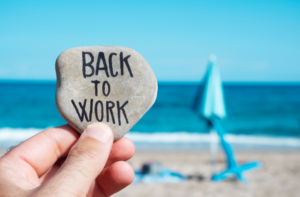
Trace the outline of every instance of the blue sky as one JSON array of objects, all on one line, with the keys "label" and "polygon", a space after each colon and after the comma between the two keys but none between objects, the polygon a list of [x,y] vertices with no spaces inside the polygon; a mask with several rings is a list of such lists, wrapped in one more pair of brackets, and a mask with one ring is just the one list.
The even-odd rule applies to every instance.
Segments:
[{"label": "blue sky", "polygon": [[217,55],[223,81],[288,82],[300,82],[300,1],[212,1],[174,1],[123,1],[74,1],[25,1],[1,0],[0,5],[0,79],[35,79],[52,80],[56,79],[54,65],[57,57],[61,52],[69,48],[80,46],[111,45],[130,47],[142,54],[151,66],[159,81],[199,81],[205,72],[207,58],[212,52]]}]

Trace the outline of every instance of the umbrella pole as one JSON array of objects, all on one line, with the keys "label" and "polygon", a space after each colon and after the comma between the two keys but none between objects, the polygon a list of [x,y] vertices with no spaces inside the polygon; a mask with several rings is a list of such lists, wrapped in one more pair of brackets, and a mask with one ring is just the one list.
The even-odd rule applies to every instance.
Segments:
[{"label": "umbrella pole", "polygon": [[210,145],[211,161],[211,171],[212,177],[216,172],[216,162],[218,151],[218,139],[216,131],[212,128],[211,127],[210,134]]}]

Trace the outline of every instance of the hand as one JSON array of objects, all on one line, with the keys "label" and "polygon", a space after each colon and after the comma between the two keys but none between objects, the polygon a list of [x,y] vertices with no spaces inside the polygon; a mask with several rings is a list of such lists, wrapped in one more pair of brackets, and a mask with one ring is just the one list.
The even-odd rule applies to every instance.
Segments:
[{"label": "hand", "polygon": [[0,159],[0,197],[27,197],[31,196],[40,197],[48,197],[52,196],[59,197],[78,197],[80,196],[99,197],[109,196],[119,191],[130,184],[134,178],[134,172],[131,166],[124,161],[132,157],[134,153],[134,145],[130,140],[124,137],[113,144],[113,135],[111,129],[105,123],[97,123],[91,125],[83,132],[81,136],[72,128],[68,125],[49,129],[41,132],[17,146]]}]

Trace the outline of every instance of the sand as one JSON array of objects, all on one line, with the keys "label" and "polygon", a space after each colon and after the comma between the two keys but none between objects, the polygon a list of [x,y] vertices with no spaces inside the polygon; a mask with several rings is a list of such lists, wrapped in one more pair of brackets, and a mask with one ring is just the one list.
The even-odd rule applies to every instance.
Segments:
[{"label": "sand", "polygon": [[[132,159],[128,161],[135,169],[139,169],[143,162],[159,161],[163,167],[167,167],[173,170],[186,175],[200,175],[204,176],[204,180],[200,181],[192,180],[184,181],[178,184],[170,183],[163,184],[159,183],[140,183],[132,184],[113,196],[116,197],[180,197],[184,196],[195,197],[203,196],[208,197],[233,197],[300,197],[300,151],[247,151],[237,152],[237,156],[239,163],[257,160],[263,162],[263,167],[259,169],[245,173],[248,183],[244,184],[231,179],[218,183],[210,182],[210,176],[211,172],[209,152],[156,152],[138,151]],[[217,163],[217,168],[220,170],[225,166],[224,159],[220,153]]]},{"label": "sand", "polygon": [[[237,152],[237,157],[240,164],[249,161],[259,160],[263,162],[263,167],[259,169],[245,173],[249,183],[245,184],[232,180],[228,180],[218,183],[210,182],[210,177],[211,173],[209,152],[137,152],[133,158],[129,161],[135,169],[139,168],[143,162],[152,161],[160,161],[162,165],[178,172],[185,174],[200,174],[204,176],[204,181],[189,180],[178,184],[141,183],[133,184],[113,196],[118,197],[154,197],[183,197],[181,196],[197,197],[201,196],[210,197],[222,196],[227,197],[288,197],[300,197],[300,151],[287,152],[253,151],[244,151],[242,152]],[[218,169],[222,169],[225,165],[224,160],[220,154],[217,164]]]}]

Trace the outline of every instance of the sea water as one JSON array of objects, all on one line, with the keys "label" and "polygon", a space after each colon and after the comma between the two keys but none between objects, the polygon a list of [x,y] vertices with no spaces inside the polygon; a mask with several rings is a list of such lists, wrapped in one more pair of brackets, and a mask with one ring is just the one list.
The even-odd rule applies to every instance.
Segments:
[{"label": "sea water", "polygon": [[[273,148],[278,147],[300,148],[300,84],[253,84],[223,83],[227,112],[227,117],[222,120],[221,123],[227,133],[227,139],[228,141],[241,147],[259,147],[264,146]],[[147,149],[152,147],[167,149],[198,149],[206,147],[211,140],[205,120],[191,110],[199,84],[197,83],[159,83],[158,88],[158,94],[155,104],[131,130],[127,136],[133,140],[137,147]],[[61,117],[56,108],[55,101],[55,92],[56,86],[55,82],[35,81],[0,81],[0,148],[12,146],[22,141],[44,129],[61,125],[66,124],[65,120]]]}]

